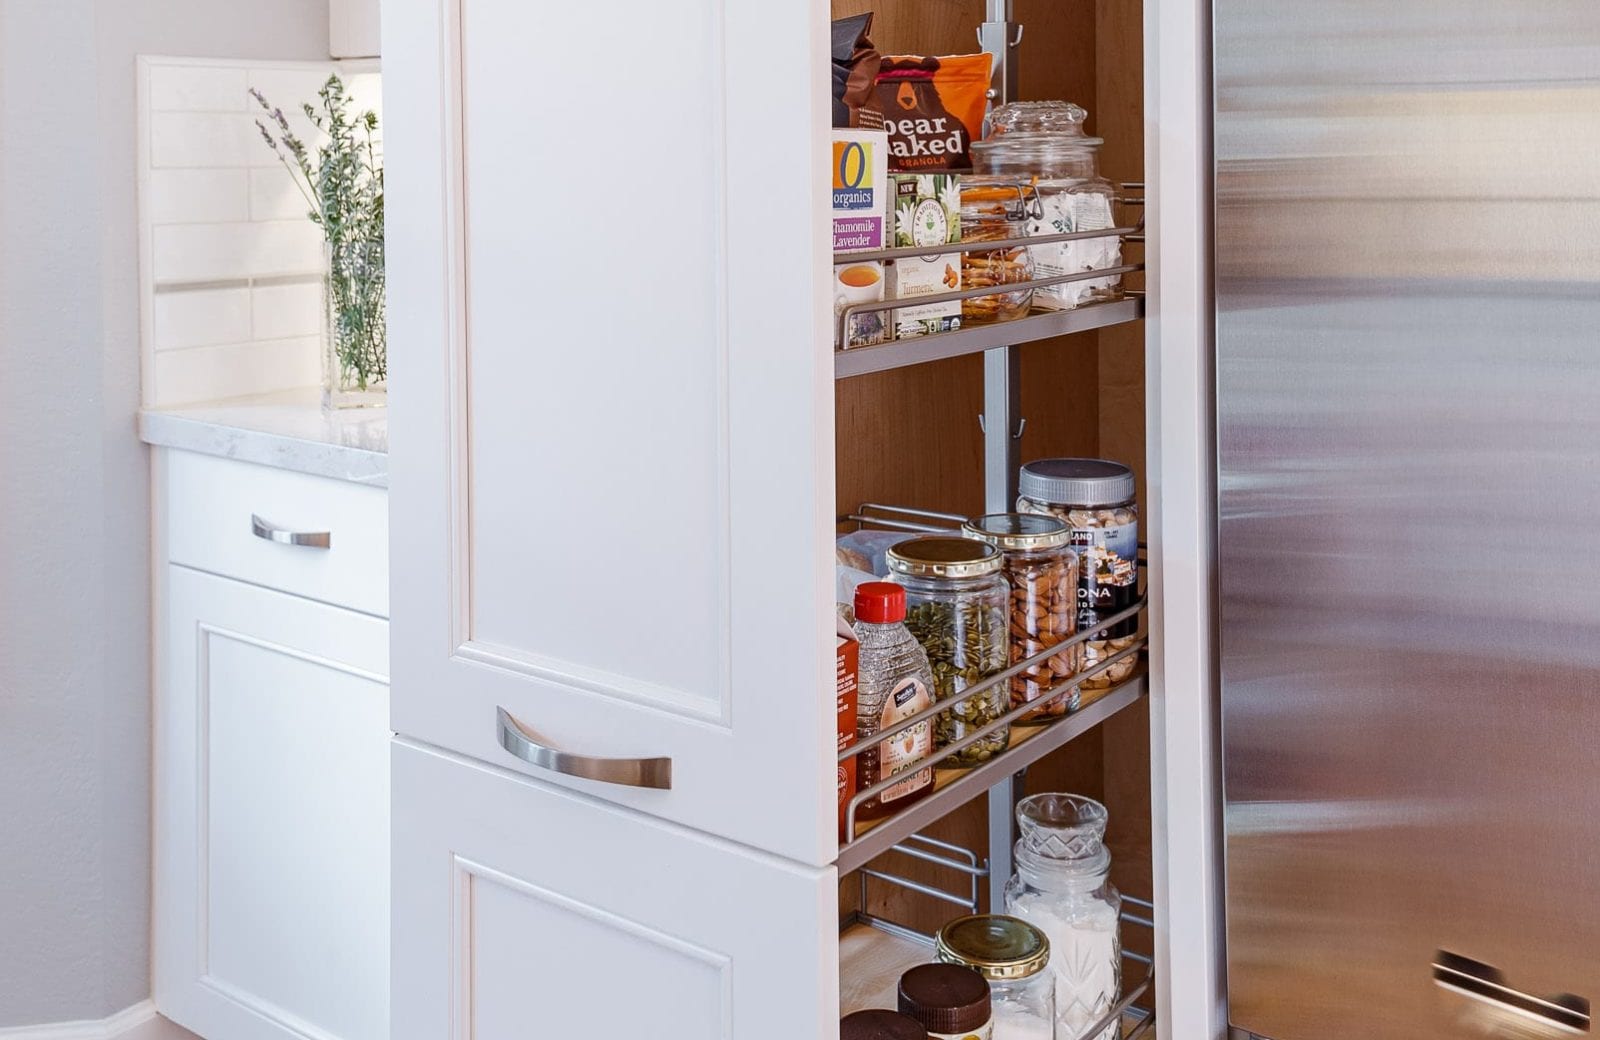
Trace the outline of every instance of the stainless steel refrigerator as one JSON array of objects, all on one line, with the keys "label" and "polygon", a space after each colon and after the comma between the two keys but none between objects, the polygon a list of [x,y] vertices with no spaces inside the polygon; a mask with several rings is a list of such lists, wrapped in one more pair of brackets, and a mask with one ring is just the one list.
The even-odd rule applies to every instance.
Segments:
[{"label": "stainless steel refrigerator", "polygon": [[1233,1028],[1274,1040],[1568,1036],[1590,1032],[1589,999],[1600,999],[1600,0],[1214,0],[1218,498],[1228,993]]}]

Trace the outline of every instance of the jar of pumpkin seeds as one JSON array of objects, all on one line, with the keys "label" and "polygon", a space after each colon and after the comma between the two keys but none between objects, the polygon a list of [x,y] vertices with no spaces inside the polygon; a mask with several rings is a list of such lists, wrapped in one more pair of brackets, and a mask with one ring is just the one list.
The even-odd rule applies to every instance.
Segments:
[{"label": "jar of pumpkin seeds", "polygon": [[[942,749],[962,741],[995,722],[1010,709],[1008,684],[996,683],[966,698],[960,693],[1007,669],[1009,648],[1008,610],[1010,593],[1001,571],[1003,558],[999,548],[974,539],[943,536],[921,536],[897,543],[885,554],[891,579],[906,588],[906,625],[929,655],[937,701],[952,701],[951,707],[935,717],[935,748]],[[1007,749],[1010,726],[1000,726],[939,764],[946,766],[975,766]]]}]

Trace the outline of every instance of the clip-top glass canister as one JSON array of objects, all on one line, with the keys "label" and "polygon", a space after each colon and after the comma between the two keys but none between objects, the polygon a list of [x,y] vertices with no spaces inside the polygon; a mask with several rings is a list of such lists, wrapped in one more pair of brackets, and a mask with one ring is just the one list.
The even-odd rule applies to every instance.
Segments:
[{"label": "clip-top glass canister", "polygon": [[1054,978],[1048,969],[1050,947],[1047,937],[1035,926],[1017,917],[994,914],[961,917],[946,924],[936,936],[936,956],[941,962],[963,964],[974,969],[990,983],[994,1040],[1054,1040]]},{"label": "clip-top glass canister", "polygon": [[[1030,796],[1018,804],[1017,814],[1021,835],[1014,848],[1015,873],[1005,887],[1006,912],[1037,926],[1050,942],[1050,968],[1055,984],[1057,1037],[1078,1038],[1118,1002],[1121,987],[1120,896],[1108,880],[1111,857],[1103,842],[1108,815],[1102,803],[1079,795],[1050,793]],[[1113,1040],[1120,1035],[1120,1024],[1114,1023],[1093,1040]]]},{"label": "clip-top glass canister", "polygon": [[[891,580],[905,587],[907,608],[904,623],[929,655],[937,702],[954,701],[949,709],[935,716],[935,746],[938,750],[960,742],[995,722],[1009,710],[1009,693],[1006,683],[998,683],[965,698],[961,692],[1006,669],[1008,656],[1007,586],[1001,573],[1002,555],[996,547],[972,539],[943,536],[922,536],[901,541],[888,550],[886,558]],[[1005,750],[1009,741],[1009,726],[1001,726],[938,764],[949,766],[975,766]]]},{"label": "clip-top glass canister", "polygon": [[[1089,114],[1079,106],[1063,101],[1011,102],[996,107],[990,115],[988,137],[971,145],[976,173],[1018,178],[1033,185],[1039,205],[1026,230],[1028,236],[1108,230],[1114,226],[1115,186],[1097,172],[1097,153],[1104,140],[1084,135],[1083,124]],[[1121,239],[1113,235],[1029,247],[1036,279],[1116,267],[1121,264]],[[1062,283],[1036,290],[1033,305],[1045,309],[1069,309],[1084,303],[1121,296],[1120,275]]]}]

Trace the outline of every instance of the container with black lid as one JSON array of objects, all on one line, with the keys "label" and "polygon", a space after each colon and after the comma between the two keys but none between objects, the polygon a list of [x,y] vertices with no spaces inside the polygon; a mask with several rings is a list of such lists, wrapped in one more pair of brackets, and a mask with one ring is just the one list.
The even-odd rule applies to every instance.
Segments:
[{"label": "container with black lid", "polygon": [[899,983],[898,1002],[900,1012],[918,1021],[927,1031],[931,1040],[992,1040],[991,995],[989,982],[974,969],[960,964],[936,963],[917,966],[904,973]]},{"label": "container with black lid", "polygon": [[917,1020],[894,1011],[874,1009],[859,1011],[846,1016],[840,1021],[840,1040],[927,1040],[927,1032]]}]

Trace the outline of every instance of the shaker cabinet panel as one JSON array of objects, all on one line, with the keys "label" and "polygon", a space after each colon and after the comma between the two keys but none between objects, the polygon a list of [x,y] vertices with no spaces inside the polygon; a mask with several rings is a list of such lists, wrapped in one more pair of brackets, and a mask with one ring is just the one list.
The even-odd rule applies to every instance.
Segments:
[{"label": "shaker cabinet panel", "polygon": [[392,379],[391,477],[396,730],[433,744],[816,865],[833,858],[832,721],[820,707],[831,684],[833,385],[828,321],[825,162],[826,51],[819,6],[623,0],[608,7],[603,49],[549,46],[530,61],[527,41],[590,38],[594,13],[580,6],[445,1],[391,5],[384,11]]},{"label": "shaker cabinet panel", "polygon": [[388,1036],[388,827],[387,624],[381,620],[169,564],[156,725],[155,869],[153,979],[156,1004],[164,1015],[211,1040],[385,1040]]},{"label": "shaker cabinet panel", "polygon": [[397,738],[394,744],[394,1040],[493,1040],[537,1034],[598,1040],[736,1040],[816,1040],[837,1027],[836,881],[834,871],[791,864]]}]

